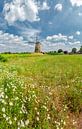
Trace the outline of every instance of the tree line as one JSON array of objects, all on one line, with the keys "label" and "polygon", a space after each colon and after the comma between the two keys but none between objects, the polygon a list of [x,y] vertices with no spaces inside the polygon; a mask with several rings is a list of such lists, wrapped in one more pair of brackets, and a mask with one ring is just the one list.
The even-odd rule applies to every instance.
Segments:
[{"label": "tree line", "polygon": [[78,51],[77,48],[73,47],[75,48],[72,48],[71,52],[66,51],[68,50],[63,51],[62,49],[58,49],[58,51],[50,51],[46,53],[49,54],[53,55],[58,54],[82,54],[82,45]]}]

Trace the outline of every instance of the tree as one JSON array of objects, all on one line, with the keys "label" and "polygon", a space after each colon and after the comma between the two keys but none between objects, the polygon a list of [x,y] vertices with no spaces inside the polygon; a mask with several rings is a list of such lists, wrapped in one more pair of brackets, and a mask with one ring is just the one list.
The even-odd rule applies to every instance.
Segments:
[{"label": "tree", "polygon": [[76,48],[72,48],[72,53],[76,53],[77,51],[77,49]]},{"label": "tree", "polygon": [[68,54],[68,51],[64,51],[64,54]]},{"label": "tree", "polygon": [[82,54],[82,47],[81,45],[79,52]]},{"label": "tree", "polygon": [[63,51],[64,50],[60,49],[59,48],[58,53],[62,53]]}]

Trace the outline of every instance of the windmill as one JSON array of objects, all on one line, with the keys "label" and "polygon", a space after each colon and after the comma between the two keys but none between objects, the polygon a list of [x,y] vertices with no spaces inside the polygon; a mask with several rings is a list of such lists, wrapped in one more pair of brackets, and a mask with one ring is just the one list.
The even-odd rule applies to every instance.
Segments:
[{"label": "windmill", "polygon": [[39,41],[37,36],[36,36],[35,49],[35,53],[41,53],[41,43]]},{"label": "windmill", "polygon": [[35,48],[34,52],[37,53],[41,53],[41,44],[38,39],[38,34],[36,34],[36,36],[34,38],[35,41],[29,41],[29,43],[34,44],[35,44]]}]

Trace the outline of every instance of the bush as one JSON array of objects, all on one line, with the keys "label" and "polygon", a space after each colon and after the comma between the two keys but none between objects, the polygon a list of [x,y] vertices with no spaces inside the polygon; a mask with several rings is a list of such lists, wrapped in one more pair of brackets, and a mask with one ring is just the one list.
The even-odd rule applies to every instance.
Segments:
[{"label": "bush", "polygon": [[8,60],[6,58],[1,55],[0,56],[0,62],[6,62]]},{"label": "bush", "polygon": [[58,53],[62,53],[63,51],[64,50],[60,49],[59,48]]},{"label": "bush", "polygon": [[68,51],[64,51],[64,54],[68,54]]},{"label": "bush", "polygon": [[47,53],[47,54],[52,55],[56,55],[58,53],[55,51],[50,51],[48,52]]},{"label": "bush", "polygon": [[74,53],[74,55],[77,51],[77,49],[76,48],[72,48],[72,53]]}]

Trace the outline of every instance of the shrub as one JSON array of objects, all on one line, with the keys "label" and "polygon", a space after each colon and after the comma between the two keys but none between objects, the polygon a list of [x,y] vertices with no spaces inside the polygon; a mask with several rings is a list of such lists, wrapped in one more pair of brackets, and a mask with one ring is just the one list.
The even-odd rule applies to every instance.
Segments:
[{"label": "shrub", "polygon": [[6,58],[1,55],[0,56],[0,61],[2,62],[6,62],[8,60]]},{"label": "shrub", "polygon": [[64,54],[68,54],[68,51],[64,51]]},{"label": "shrub", "polygon": [[72,48],[72,53],[76,53],[77,51],[77,49],[76,48]]},{"label": "shrub", "polygon": [[59,48],[58,53],[62,53],[63,51],[64,50],[60,49]]}]

